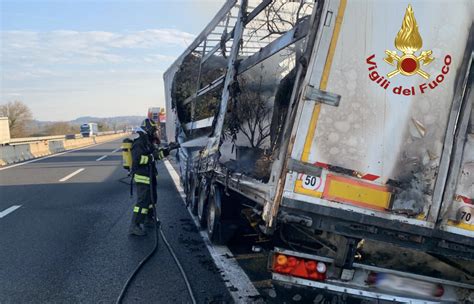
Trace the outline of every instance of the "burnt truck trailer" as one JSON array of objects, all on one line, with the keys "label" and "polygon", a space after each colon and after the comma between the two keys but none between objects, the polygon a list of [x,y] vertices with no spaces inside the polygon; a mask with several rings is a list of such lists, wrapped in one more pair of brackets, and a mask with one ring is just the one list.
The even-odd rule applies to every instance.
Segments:
[{"label": "burnt truck trailer", "polygon": [[190,207],[213,242],[223,243],[230,237],[239,217],[244,217],[262,234],[278,236],[280,246],[270,253],[268,266],[275,281],[325,289],[365,297],[406,302],[453,302],[474,301],[474,216],[473,196],[474,153],[472,76],[474,3],[470,1],[394,1],[390,2],[331,0],[311,1],[267,0],[259,1],[228,1],[194,41],[164,74],[167,114],[167,136],[181,143],[178,157],[181,177]]}]

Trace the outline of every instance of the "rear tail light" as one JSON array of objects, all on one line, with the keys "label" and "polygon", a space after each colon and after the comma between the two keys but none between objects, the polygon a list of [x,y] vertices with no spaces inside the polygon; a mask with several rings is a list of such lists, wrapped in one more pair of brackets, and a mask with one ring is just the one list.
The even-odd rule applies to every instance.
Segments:
[{"label": "rear tail light", "polygon": [[322,262],[318,262],[317,264],[317,268],[316,268],[319,273],[326,273],[327,267],[326,269],[326,264]]},{"label": "rear tail light", "polygon": [[407,294],[420,296],[437,297],[442,297],[444,293],[444,288],[441,284],[422,281],[416,280],[415,279],[397,276],[392,274],[371,272],[368,276],[366,280],[367,284],[378,289],[388,291],[402,292]]},{"label": "rear tail light", "polygon": [[317,280],[322,281],[326,279],[326,274],[327,268],[325,263],[319,261],[292,256],[278,253],[274,253],[273,258],[271,265],[271,270],[277,273],[313,280]]}]

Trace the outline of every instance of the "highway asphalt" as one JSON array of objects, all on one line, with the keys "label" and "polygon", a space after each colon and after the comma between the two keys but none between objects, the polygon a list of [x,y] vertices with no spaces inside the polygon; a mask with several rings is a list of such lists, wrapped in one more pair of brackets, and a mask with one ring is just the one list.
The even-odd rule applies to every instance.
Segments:
[{"label": "highway asphalt", "polygon": [[[153,233],[144,238],[128,236],[127,231],[131,215],[134,198],[130,198],[127,175],[122,166],[120,147],[121,140],[114,141],[43,159],[15,167],[0,170],[0,303],[114,303],[129,274],[151,249],[154,241]],[[158,164],[158,211],[164,233],[171,244],[191,282],[192,289],[199,303],[230,303],[232,299],[217,269],[163,164]],[[124,303],[191,303],[184,282],[169,252],[161,240],[159,250],[134,281]]]}]

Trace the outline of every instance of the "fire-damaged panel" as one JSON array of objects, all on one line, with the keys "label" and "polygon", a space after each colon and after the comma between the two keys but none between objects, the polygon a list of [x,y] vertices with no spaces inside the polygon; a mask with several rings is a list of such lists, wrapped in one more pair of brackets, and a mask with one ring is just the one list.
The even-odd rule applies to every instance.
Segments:
[{"label": "fire-damaged panel", "polygon": [[229,169],[235,172],[246,173],[258,180],[267,182],[269,177],[272,163],[280,147],[283,124],[289,107],[289,102],[296,74],[295,66],[297,54],[301,54],[302,41],[286,48],[245,72],[237,77],[239,87],[238,92],[229,105],[224,124],[224,131],[225,137],[220,150],[221,156],[220,162]]},{"label": "fire-damaged panel", "polygon": [[[258,233],[269,235],[279,232],[281,241],[297,250],[327,255],[334,259],[333,276],[324,284],[334,287],[334,278],[341,278],[344,288],[358,280],[353,292],[365,285],[372,294],[374,286],[368,286],[368,269],[380,271],[376,264],[383,257],[382,266],[396,274],[405,271],[411,276],[410,285],[422,275],[423,283],[430,282],[430,295],[441,279],[458,280],[457,276],[439,274],[433,260],[464,271],[457,263],[458,259],[472,259],[474,250],[472,224],[472,134],[466,137],[466,87],[470,34],[474,6],[470,1],[430,2],[421,1],[380,3],[369,1],[326,0],[322,1],[264,0],[229,1],[191,46],[165,74],[167,103],[178,117],[169,116],[180,143],[179,162],[187,202],[214,242],[234,227],[237,217],[244,213]],[[282,275],[305,274],[304,270],[280,267],[287,262],[283,258],[277,270]],[[369,262],[362,275],[353,269],[356,260]],[[393,265],[404,259],[410,259],[403,268]],[[448,299],[462,299],[466,297],[450,293]],[[460,287],[459,282],[449,281],[448,286]],[[455,19],[441,23],[445,17],[454,15]],[[433,274],[440,278],[425,278]],[[446,190],[448,183],[453,195]]]},{"label": "fire-damaged panel", "polygon": [[[310,85],[342,96],[339,107],[335,107],[306,100],[299,124],[292,157],[336,173],[351,176],[355,182],[362,182],[369,188],[374,184],[390,186],[386,191],[393,192],[392,198],[385,201],[384,210],[424,219],[430,211],[430,206],[444,145],[446,132],[453,102],[456,79],[464,76],[458,74],[464,56],[473,14],[472,1],[457,1],[448,5],[444,2],[427,3],[415,1],[411,4],[400,2],[387,3],[382,6],[375,2],[347,2],[344,12],[338,12],[340,24],[338,33],[332,36],[327,55],[331,60],[322,61],[315,67],[308,81]],[[352,194],[346,193],[344,202],[366,207],[365,202],[357,201]],[[441,22],[446,15],[458,16],[447,26]],[[326,184],[321,186],[320,193],[334,191],[323,188],[333,185],[326,180]],[[356,190],[347,184],[342,188],[343,192]],[[367,207],[377,209],[381,202],[377,201]],[[428,5],[430,14],[426,15]]]}]

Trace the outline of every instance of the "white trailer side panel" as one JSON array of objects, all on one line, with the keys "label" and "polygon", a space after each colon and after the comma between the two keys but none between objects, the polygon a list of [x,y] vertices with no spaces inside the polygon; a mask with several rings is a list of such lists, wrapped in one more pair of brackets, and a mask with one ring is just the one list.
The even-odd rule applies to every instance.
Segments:
[{"label": "white trailer side panel", "polygon": [[[437,166],[431,160],[435,159],[439,161],[450,107],[453,97],[456,72],[461,62],[474,12],[472,1],[439,1],[435,2],[413,1],[388,2],[383,4],[373,1],[348,1],[326,90],[342,95],[341,105],[337,108],[326,105],[322,105],[308,159],[310,163],[320,162],[381,176],[381,183],[390,178],[398,180],[406,174],[406,166],[416,162],[424,165]],[[375,53],[378,74],[383,76],[395,69],[383,61],[385,50],[396,50],[393,41],[400,28],[408,3],[412,3],[423,41],[423,50],[433,50],[434,61],[424,69],[432,75],[428,81],[418,75],[408,76],[398,75],[391,78],[389,89],[383,89],[368,77],[369,72],[366,58]],[[423,95],[419,90],[419,85],[435,79],[444,66],[445,55],[450,55],[452,59],[449,72],[442,83],[433,90],[428,89]],[[405,88],[415,87],[415,96],[406,96],[394,94],[393,89],[401,85]],[[295,147],[293,157],[301,160],[305,147]],[[317,84],[317,79],[311,79],[310,83]],[[447,16],[456,16],[448,21]]]},{"label": "white trailer side panel", "polygon": [[[474,2],[467,1],[397,1],[380,3],[376,1],[340,1],[343,10],[333,10],[327,16],[314,52],[310,69],[306,81],[307,86],[342,95],[341,104],[337,107],[305,100],[297,126],[291,158],[325,168],[325,172],[317,182],[319,186],[317,190],[302,189],[304,175],[300,175],[294,183],[296,193],[351,204],[354,197],[363,197],[359,206],[372,208],[384,212],[393,212],[424,220],[430,211],[433,191],[440,163],[457,78],[465,76],[459,73],[474,17]],[[417,24],[411,20],[408,32],[418,30],[423,44],[417,46],[415,51],[403,51],[395,46],[395,39],[404,22],[410,4]],[[400,70],[396,63],[408,58],[411,53],[420,71],[410,76],[397,72],[389,78],[388,73]],[[325,193],[329,182],[337,184],[338,190],[345,192],[346,201],[334,199],[337,195]],[[392,190],[386,183],[398,185],[399,199],[389,194]],[[338,171],[327,179],[328,167],[343,168],[345,172]],[[392,52],[394,65],[385,62],[386,51]],[[422,59],[421,54],[430,50],[433,61]],[[340,31],[329,29],[342,20]],[[351,172],[350,180],[337,177]],[[332,34],[330,44],[324,30]],[[331,0],[327,5],[330,9],[334,3],[340,2]]]}]

